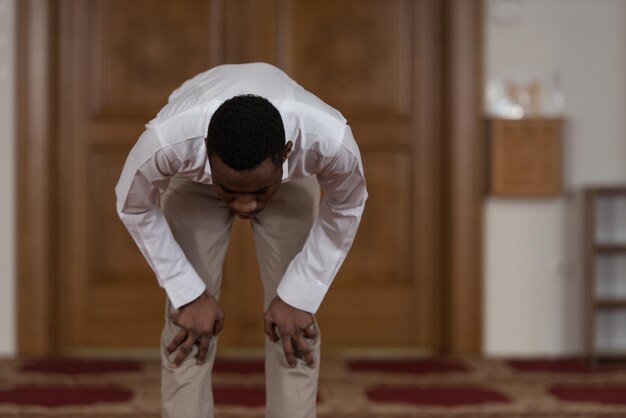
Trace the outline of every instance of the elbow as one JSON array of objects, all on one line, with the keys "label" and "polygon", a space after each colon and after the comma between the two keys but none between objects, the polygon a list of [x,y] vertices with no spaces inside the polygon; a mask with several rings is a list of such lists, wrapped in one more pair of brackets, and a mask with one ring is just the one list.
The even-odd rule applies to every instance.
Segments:
[{"label": "elbow", "polygon": [[126,224],[135,220],[139,217],[143,217],[148,215],[153,211],[157,210],[156,206],[130,206],[124,203],[125,202],[118,202],[116,209],[119,218]]}]

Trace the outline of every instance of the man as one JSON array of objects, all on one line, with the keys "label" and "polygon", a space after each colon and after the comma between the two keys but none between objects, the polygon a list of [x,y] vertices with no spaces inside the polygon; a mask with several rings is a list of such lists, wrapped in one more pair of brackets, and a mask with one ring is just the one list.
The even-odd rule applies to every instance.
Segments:
[{"label": "man", "polygon": [[[116,189],[119,215],[167,293],[165,324],[162,335],[162,417],[214,417],[210,375],[216,351],[217,337],[225,322],[218,300],[223,263],[234,215],[251,221],[265,296],[266,370],[266,418],[315,418],[319,356],[319,333],[314,315],[353,242],[367,196],[360,153],[344,117],[276,68],[266,63],[218,66],[185,82],[171,94],[167,104],[149,124],[129,155]],[[325,193],[320,203],[319,186]]]}]

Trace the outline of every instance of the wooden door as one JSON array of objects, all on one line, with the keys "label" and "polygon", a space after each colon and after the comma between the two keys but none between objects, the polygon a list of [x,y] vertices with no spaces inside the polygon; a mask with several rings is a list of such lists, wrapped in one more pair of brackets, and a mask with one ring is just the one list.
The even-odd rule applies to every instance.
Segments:
[{"label": "wooden door", "polygon": [[[352,127],[362,153],[370,195],[363,220],[353,248],[318,313],[325,342],[337,345],[437,347],[440,335],[439,248],[440,156],[439,107],[442,101],[439,80],[442,45],[438,43],[442,17],[439,2],[404,0],[311,0],[270,1],[239,0],[228,2],[225,59],[230,62],[257,60],[272,62],[282,68],[301,84],[344,113]],[[261,305],[256,294],[260,288],[251,288],[246,296],[245,309],[241,314],[249,326],[244,334],[256,338]],[[232,260],[226,267],[236,272],[239,265]],[[242,34],[234,22],[244,23]],[[252,255],[253,248],[249,245],[247,252]]]},{"label": "wooden door", "polygon": [[[347,116],[361,148],[370,194],[363,222],[352,251],[318,313],[326,345],[436,347],[439,340],[438,268],[440,255],[440,135],[439,128],[441,95],[439,79],[441,50],[439,39],[441,16],[437,0],[87,0],[62,0],[59,4],[59,185],[58,195],[59,209],[59,345],[64,349],[156,347],[163,318],[164,293],[116,215],[113,190],[127,154],[143,128],[165,102],[170,91],[187,78],[216,64],[255,61],[272,62]],[[262,342],[262,294],[248,224],[237,221],[225,267],[222,302],[227,318],[221,346],[260,346]]]},{"label": "wooden door", "polygon": [[60,234],[59,291],[60,346],[65,349],[158,346],[158,338],[163,319],[164,293],[157,285],[153,274],[116,215],[114,188],[129,150],[143,130],[143,125],[152,119],[171,91],[183,80],[218,63],[214,45],[218,31],[213,20],[220,22],[213,12],[211,3],[203,0],[166,1],[150,0],[65,0],[60,2],[60,18],[59,155],[60,184],[59,199]]}]

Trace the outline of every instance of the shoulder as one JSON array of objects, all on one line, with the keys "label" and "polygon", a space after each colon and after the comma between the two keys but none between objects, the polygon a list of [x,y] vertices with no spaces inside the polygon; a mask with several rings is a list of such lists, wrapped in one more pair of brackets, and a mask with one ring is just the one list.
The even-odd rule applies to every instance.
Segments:
[{"label": "shoulder", "polygon": [[160,140],[164,146],[172,145],[195,138],[202,138],[206,137],[210,120],[212,115],[222,102],[221,100],[214,100],[176,112],[160,112],[153,120],[149,122],[148,126],[155,130]]},{"label": "shoulder", "polygon": [[286,100],[277,104],[277,106],[283,117],[287,139],[296,142],[296,146],[303,151],[308,150],[315,151],[324,155],[330,155],[335,154],[341,143],[347,128],[347,121],[340,112],[326,105],[324,107],[314,104],[291,100]]}]

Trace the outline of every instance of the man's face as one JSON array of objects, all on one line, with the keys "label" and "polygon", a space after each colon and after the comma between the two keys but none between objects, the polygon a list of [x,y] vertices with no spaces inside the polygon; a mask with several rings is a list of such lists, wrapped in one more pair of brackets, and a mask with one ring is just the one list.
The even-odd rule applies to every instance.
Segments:
[{"label": "man's face", "polygon": [[250,219],[264,209],[267,204],[277,191],[281,184],[282,178],[282,165],[278,168],[269,157],[254,169],[238,171],[225,164],[217,155],[213,155],[209,160],[211,166],[212,178],[218,195],[239,218]]}]

